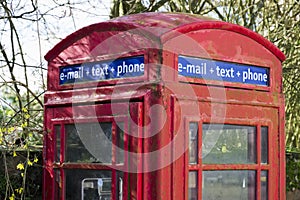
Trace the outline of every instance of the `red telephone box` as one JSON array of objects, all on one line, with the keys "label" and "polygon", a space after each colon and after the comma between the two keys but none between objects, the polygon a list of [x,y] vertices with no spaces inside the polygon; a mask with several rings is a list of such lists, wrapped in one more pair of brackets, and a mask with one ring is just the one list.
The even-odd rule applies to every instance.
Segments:
[{"label": "red telephone box", "polygon": [[45,57],[48,62],[48,90],[45,97],[44,174],[43,199],[85,200],[89,199],[150,200],[158,199],[175,200],[214,199],[285,200],[284,98],[282,92],[282,63],[285,59],[285,55],[271,43],[258,34],[240,26],[194,15],[163,13],[144,13],[117,18],[83,28],[70,35],[55,46]]}]

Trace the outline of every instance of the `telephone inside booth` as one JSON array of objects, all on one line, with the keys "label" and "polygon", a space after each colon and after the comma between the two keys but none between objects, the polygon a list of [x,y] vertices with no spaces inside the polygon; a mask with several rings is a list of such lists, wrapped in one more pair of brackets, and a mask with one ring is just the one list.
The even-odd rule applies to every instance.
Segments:
[{"label": "telephone inside booth", "polygon": [[[81,197],[82,195],[82,200],[109,200],[112,198],[111,191],[111,178],[86,178],[82,180],[82,190]],[[119,192],[120,200],[122,197],[122,187],[123,183],[122,178],[119,178],[119,186],[120,190]]]}]

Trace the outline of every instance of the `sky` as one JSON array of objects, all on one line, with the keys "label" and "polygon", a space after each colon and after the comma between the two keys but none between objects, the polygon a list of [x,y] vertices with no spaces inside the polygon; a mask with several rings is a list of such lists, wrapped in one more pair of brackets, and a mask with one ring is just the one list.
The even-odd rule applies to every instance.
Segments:
[{"label": "sky", "polygon": [[[15,28],[17,29],[25,57],[26,64],[30,66],[38,66],[41,62],[44,69],[48,66],[44,59],[44,55],[65,37],[79,29],[94,23],[97,23],[108,20],[111,6],[111,0],[37,0],[38,7],[38,11],[28,15],[24,15],[24,18],[35,19],[43,14],[43,19],[36,22],[30,20],[18,19],[14,19]],[[12,47],[10,41],[11,35],[10,27],[8,21],[2,19],[0,22],[0,38],[1,42],[11,59],[11,51]],[[20,0],[18,1],[12,1],[10,10],[11,9],[15,15],[31,10],[31,0]],[[32,68],[30,75],[31,86],[33,90],[37,89],[43,85],[41,82],[40,71]],[[24,80],[24,70],[20,67],[15,69],[15,71],[19,80]],[[9,81],[10,77],[7,68],[0,68],[2,77]],[[68,5],[68,1],[72,4],[72,8]],[[16,58],[21,62],[20,57]],[[47,75],[44,71],[44,77]]]},{"label": "sky", "polygon": [[[42,22],[39,23],[41,38],[42,55],[44,55],[56,44],[64,38],[70,34],[78,30],[83,27],[87,26],[94,23],[97,23],[108,20],[109,18],[111,0],[89,0],[90,3],[82,3],[74,6],[72,10],[67,7],[69,6],[64,6],[51,11],[47,19],[48,19],[49,30],[46,31]],[[51,3],[53,4],[53,0],[42,0],[40,4],[41,12],[46,11]],[[31,42],[26,41],[25,45],[30,49],[36,49],[35,47],[31,46],[32,42],[38,45],[36,39],[36,33],[33,31],[31,38]],[[79,2],[87,2],[87,0],[73,0],[74,3]],[[36,59],[36,55],[32,53],[31,59]],[[62,1],[56,1],[61,3]],[[33,53],[34,51],[28,51]]]}]

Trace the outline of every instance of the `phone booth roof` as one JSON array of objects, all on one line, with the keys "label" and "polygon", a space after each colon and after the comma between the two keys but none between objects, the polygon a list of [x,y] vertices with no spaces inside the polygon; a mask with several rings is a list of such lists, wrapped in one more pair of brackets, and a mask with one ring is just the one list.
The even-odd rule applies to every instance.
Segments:
[{"label": "phone booth roof", "polygon": [[[120,32],[135,29],[139,29],[143,35],[154,40],[158,43],[162,44],[174,37],[178,36],[178,33],[183,34],[194,31],[204,29],[218,29],[236,32],[252,39],[263,46],[276,56],[282,63],[285,59],[285,55],[272,43],[260,35],[248,29],[241,26],[225,22],[202,16],[183,13],[156,13],[153,12],[149,13],[144,13],[125,16],[114,19],[104,22],[93,24],[83,28],[75,32],[68,36],[60,42],[45,55],[45,59],[50,62],[58,57],[61,57],[58,59],[64,59],[64,56],[60,54],[74,44],[78,41],[86,37],[92,37],[94,40],[94,44],[88,48],[90,50],[98,44],[100,40],[95,39],[96,33],[105,32]],[[76,48],[78,55],[82,55],[82,51],[80,54],[80,49]]]}]

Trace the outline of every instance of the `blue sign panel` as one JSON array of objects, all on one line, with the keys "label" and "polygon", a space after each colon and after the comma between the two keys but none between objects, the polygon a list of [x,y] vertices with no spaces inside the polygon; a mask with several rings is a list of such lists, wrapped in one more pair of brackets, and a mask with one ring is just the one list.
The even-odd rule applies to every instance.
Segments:
[{"label": "blue sign panel", "polygon": [[231,82],[264,86],[269,86],[269,69],[267,68],[255,66],[226,62],[206,59],[198,58],[183,56],[178,56],[178,74],[186,77],[190,77],[202,79],[211,80]]},{"label": "blue sign panel", "polygon": [[137,56],[135,57],[131,57],[118,59],[110,61],[98,62],[93,62],[74,65],[70,66],[62,67],[59,70],[59,84],[61,85],[77,83],[88,82],[102,81],[109,80],[120,79],[132,77],[138,77],[144,75],[144,56]]}]

